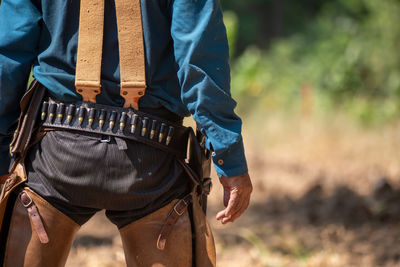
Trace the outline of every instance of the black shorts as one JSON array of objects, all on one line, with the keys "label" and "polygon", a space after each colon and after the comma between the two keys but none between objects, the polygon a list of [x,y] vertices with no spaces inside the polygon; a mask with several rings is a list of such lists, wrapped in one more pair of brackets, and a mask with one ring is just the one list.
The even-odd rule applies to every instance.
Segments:
[{"label": "black shorts", "polygon": [[[181,166],[173,155],[139,142],[125,140],[97,134],[69,131],[49,131],[44,138],[29,151],[26,160],[26,166],[28,178],[26,185],[80,225],[84,224],[88,220],[98,211],[105,209],[107,217],[119,228],[145,216],[166,205],[174,199],[182,197],[189,192],[189,179]],[[126,142],[125,150],[121,150],[121,142]]]}]

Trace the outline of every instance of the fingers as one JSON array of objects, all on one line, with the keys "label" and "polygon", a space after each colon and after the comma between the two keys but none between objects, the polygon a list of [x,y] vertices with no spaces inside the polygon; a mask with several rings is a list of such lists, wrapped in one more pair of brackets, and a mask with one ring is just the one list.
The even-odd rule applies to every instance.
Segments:
[{"label": "fingers", "polygon": [[226,218],[222,219],[222,223],[224,224],[229,222],[233,222],[243,214],[248,207],[250,202],[249,199],[250,194],[241,194],[241,197],[238,197],[237,202],[238,204],[236,209],[232,209],[232,211],[231,212],[227,214]]},{"label": "fingers", "polygon": [[216,218],[218,219],[216,220],[221,220],[221,218],[223,223],[227,218],[231,216],[232,210],[236,211],[239,203],[237,200],[238,199],[238,195],[237,190],[233,191],[228,190],[224,190],[224,205],[226,205],[226,208],[218,213]]},{"label": "fingers", "polygon": [[237,216],[240,212],[242,210],[243,206],[244,203],[242,201],[238,201],[238,204],[236,209],[234,209],[229,213],[228,213],[226,217],[222,219],[222,223],[225,224],[229,222],[233,222],[238,216]]},{"label": "fingers", "polygon": [[219,220],[220,220],[225,217],[225,209],[223,210],[218,212],[216,216],[216,219]]},{"label": "fingers", "polygon": [[238,207],[240,204],[240,195],[237,189],[233,189],[233,190],[228,193],[230,193],[230,197],[228,203],[228,204],[225,210],[226,216],[228,216],[232,214],[232,213],[237,211]]},{"label": "fingers", "polygon": [[243,214],[248,207],[250,202],[250,197],[252,190],[252,185],[250,179],[247,173],[247,175],[228,178],[224,177],[220,180],[224,188],[224,204],[226,207],[225,209],[217,213],[216,219],[221,221],[223,225],[229,222],[233,222]]},{"label": "fingers", "polygon": [[244,201],[241,203],[243,203],[238,211],[234,214],[232,216],[230,220],[232,222],[233,222],[238,218],[245,212],[248,207],[250,202],[249,203],[249,199],[248,201]]},{"label": "fingers", "polygon": [[219,212],[216,216],[217,220],[221,220],[222,223],[225,224],[228,222],[233,221],[233,217],[235,219],[241,215],[244,211],[247,205],[247,202],[239,192],[239,190],[235,189],[232,190],[232,191],[228,193],[229,195],[229,199],[228,203],[227,208]]}]

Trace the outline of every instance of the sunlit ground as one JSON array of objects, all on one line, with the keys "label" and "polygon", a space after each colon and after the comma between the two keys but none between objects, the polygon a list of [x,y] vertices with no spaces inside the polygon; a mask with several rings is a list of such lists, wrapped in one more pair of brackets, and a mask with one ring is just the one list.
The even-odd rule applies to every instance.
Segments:
[{"label": "sunlit ground", "polygon": [[[209,218],[214,230],[217,246],[218,266],[272,266],[319,266],[324,267],[349,266],[400,266],[400,226],[397,222],[400,218],[400,142],[398,136],[400,124],[372,129],[361,128],[338,116],[329,119],[291,118],[280,116],[263,115],[255,118],[248,118],[245,123],[244,132],[250,171],[255,189],[251,205],[247,213],[234,224],[222,226],[214,218],[215,213],[222,208],[221,200],[222,196],[221,187],[216,179],[209,203]],[[121,242],[117,230],[100,214],[82,228],[71,252],[67,266],[125,266]]]}]

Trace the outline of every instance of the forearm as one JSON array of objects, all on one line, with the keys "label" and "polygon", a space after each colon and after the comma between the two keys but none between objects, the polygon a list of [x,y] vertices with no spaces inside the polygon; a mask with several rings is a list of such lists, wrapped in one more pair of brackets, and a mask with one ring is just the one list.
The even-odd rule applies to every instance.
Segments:
[{"label": "forearm", "polygon": [[172,15],[171,32],[174,42],[175,57],[179,67],[178,76],[181,87],[181,98],[207,138],[206,145],[213,152],[213,159],[218,174],[229,177],[247,173],[247,167],[241,133],[242,120],[233,112],[236,105],[230,94],[230,81],[229,52],[226,31],[222,18],[222,12],[218,0],[202,0],[190,2],[182,0],[174,0],[172,8]]}]

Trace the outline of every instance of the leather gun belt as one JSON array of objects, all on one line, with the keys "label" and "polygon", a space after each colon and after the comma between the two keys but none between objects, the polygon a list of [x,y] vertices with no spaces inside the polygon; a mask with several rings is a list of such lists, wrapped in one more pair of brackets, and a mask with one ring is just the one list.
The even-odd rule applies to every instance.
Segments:
[{"label": "leather gun belt", "polygon": [[104,105],[91,102],[80,102],[68,104],[48,98],[41,104],[41,125],[47,128],[52,128],[62,130],[69,130],[80,131],[118,137],[141,142],[173,154],[182,159],[186,158],[188,136],[190,129],[181,125],[147,113],[130,108],[126,108]]}]

